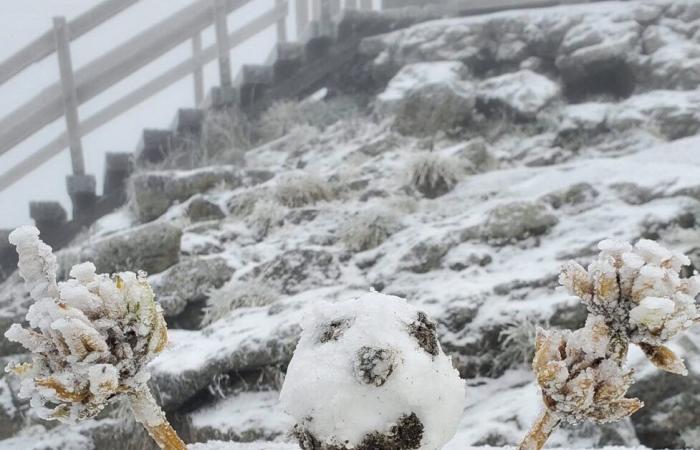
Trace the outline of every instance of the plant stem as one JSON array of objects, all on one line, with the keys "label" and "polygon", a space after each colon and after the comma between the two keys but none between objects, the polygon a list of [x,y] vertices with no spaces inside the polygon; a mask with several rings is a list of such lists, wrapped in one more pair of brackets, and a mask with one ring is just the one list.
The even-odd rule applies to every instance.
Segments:
[{"label": "plant stem", "polygon": [[188,450],[185,444],[179,437],[168,421],[164,413],[154,399],[150,391],[146,386],[129,394],[130,404],[136,420],[142,424],[152,438],[162,450]]},{"label": "plant stem", "polygon": [[520,444],[517,450],[538,450],[542,449],[550,436],[557,429],[560,424],[560,419],[556,418],[546,407],[543,412]]}]

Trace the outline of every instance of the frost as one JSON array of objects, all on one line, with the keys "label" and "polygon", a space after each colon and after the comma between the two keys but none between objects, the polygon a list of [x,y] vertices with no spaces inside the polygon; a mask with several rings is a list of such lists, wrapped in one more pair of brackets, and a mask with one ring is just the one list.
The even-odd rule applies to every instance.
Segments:
[{"label": "frost", "polygon": [[624,398],[633,380],[632,372],[624,368],[629,344],[637,344],[651,362],[660,369],[675,374],[688,375],[682,360],[663,344],[700,320],[694,298],[698,292],[698,276],[681,280],[679,270],[690,262],[686,256],[673,252],[650,240],[641,240],[634,246],[622,241],[606,240],[599,244],[600,255],[586,269],[574,262],[568,262],[563,267],[558,281],[572,294],[580,298],[587,307],[589,314],[585,327],[575,331],[538,331],[533,369],[542,392],[545,411],[519,446],[520,450],[539,450],[562,421],[574,423],[586,420],[601,423],[617,421],[634,413],[644,405],[640,400]]},{"label": "frost", "polygon": [[321,201],[328,201],[334,199],[334,194],[329,183],[325,180],[317,175],[311,173],[301,172],[297,172],[285,176],[278,181],[274,193],[275,199],[281,204],[290,208],[296,208],[314,204]]},{"label": "frost", "polygon": [[204,310],[203,324],[210,324],[225,317],[232,311],[239,308],[250,307],[259,307],[268,305],[276,301],[279,297],[279,293],[272,288],[260,282],[255,281],[243,282],[236,280],[231,280],[220,288],[211,292]]},{"label": "frost", "polygon": [[464,384],[448,357],[442,352],[435,333],[435,324],[423,313],[408,305],[404,299],[375,293],[368,293],[357,299],[333,304],[324,303],[317,306],[314,314],[303,323],[304,330],[289,367],[281,395],[282,406],[297,422],[294,432],[302,448],[332,450],[350,448],[369,450],[399,449],[439,449],[453,437],[464,405]]},{"label": "frost", "polygon": [[400,229],[401,225],[397,214],[390,210],[380,209],[376,208],[361,212],[350,220],[346,224],[341,231],[341,238],[347,248],[352,251],[359,252],[368,250],[377,247],[386,241],[389,237]]},{"label": "frost", "polygon": [[463,172],[459,161],[449,159],[433,153],[426,153],[412,160],[409,170],[410,185],[426,197],[432,199],[439,197],[451,191],[460,180]]},{"label": "frost", "polygon": [[32,353],[32,363],[11,363],[5,370],[21,378],[20,397],[27,398],[42,419],[74,423],[94,417],[106,407],[109,401],[124,394],[129,396],[135,415],[159,444],[175,449],[184,448],[150,394],[146,384],[149,378],[146,365],[166,347],[167,329],[161,310],[143,273],[122,272],[114,275],[96,274],[94,264],[86,263],[73,267],[70,272],[72,279],[56,284],[56,259],[50,248],[39,239],[39,231],[32,227],[22,227],[11,234],[10,239],[17,247],[21,274],[35,301],[26,314],[30,329],[15,324],[4,334],[7,339],[19,343]]}]

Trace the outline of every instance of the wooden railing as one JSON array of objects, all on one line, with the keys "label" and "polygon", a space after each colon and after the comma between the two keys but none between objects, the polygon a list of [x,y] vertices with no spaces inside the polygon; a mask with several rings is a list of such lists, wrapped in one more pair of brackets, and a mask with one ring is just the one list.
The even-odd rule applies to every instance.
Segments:
[{"label": "wooden railing", "polygon": [[[311,22],[328,17],[340,11],[341,0],[277,0],[271,9],[230,33],[226,21],[228,15],[255,0],[199,0],[166,18],[77,70],[72,69],[70,43],[137,3],[140,0],[105,0],[68,23],[64,18],[55,18],[53,30],[44,34],[0,64],[0,85],[21,74],[24,70],[54,53],[58,56],[61,78],[0,120],[0,155],[4,154],[49,124],[64,116],[67,129],[0,176],[0,192],[5,189],[66,148],[70,148],[73,174],[84,175],[82,138],[185,77],[194,76],[195,102],[201,104],[205,96],[203,66],[218,59],[221,85],[230,86],[232,82],[230,50],[270,27],[276,27],[278,41],[283,42],[288,39],[287,22],[290,1],[295,5],[297,36],[305,36]],[[130,92],[88,117],[80,118],[79,107],[189,39],[192,44],[192,56]],[[216,44],[202,48],[201,32],[212,25],[216,31]],[[372,8],[372,2],[345,0],[345,7]]]}]

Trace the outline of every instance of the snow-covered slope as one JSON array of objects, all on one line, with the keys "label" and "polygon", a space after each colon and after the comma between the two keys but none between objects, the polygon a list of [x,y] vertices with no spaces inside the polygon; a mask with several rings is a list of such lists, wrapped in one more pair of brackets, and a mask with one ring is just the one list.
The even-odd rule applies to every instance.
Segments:
[{"label": "snow-covered slope", "polygon": [[[402,297],[437,320],[441,344],[467,382],[467,403],[455,439],[444,448],[514,445],[539,413],[539,394],[528,366],[535,324],[569,328],[581,327],[586,312],[577,301],[556,288],[559,266],[570,258],[588,264],[600,239],[655,238],[671,249],[688,253],[695,266],[700,266],[700,98],[694,66],[700,56],[700,10],[696,1],[613,2],[435,21],[365,41],[366,73],[388,86],[386,92],[373,92],[373,108],[322,130],[300,125],[279,139],[247,153],[245,170],[222,167],[139,175],[143,189],[133,207],[145,217],[159,210],[151,225],[136,227],[139,216],[125,210],[105,219],[59,258],[66,263],[89,255],[117,268],[136,259],[160,268],[150,277],[164,301],[172,346],[152,363],[153,381],[161,401],[186,440],[286,441],[291,422],[275,399],[300,331],[299,325],[318,300],[340,301],[373,289]],[[553,448],[598,448],[609,445],[679,448],[696,445],[692,437],[700,427],[700,333],[697,329],[671,345],[688,359],[689,378],[661,375],[634,351],[629,357],[639,376],[633,391],[647,406],[630,420],[611,425],[571,427],[558,431],[550,441]],[[9,435],[24,427],[12,379],[0,380]],[[109,419],[88,423],[73,431],[102,444],[101,436],[124,429],[119,409]],[[12,277],[0,290],[4,321],[22,313],[21,285]],[[210,294],[219,304],[208,325],[199,320]],[[250,449],[287,448],[257,443]],[[25,428],[23,441],[39,435]],[[154,261],[154,248],[168,249]],[[148,180],[171,180],[161,185]],[[13,349],[0,346],[6,356]]]}]

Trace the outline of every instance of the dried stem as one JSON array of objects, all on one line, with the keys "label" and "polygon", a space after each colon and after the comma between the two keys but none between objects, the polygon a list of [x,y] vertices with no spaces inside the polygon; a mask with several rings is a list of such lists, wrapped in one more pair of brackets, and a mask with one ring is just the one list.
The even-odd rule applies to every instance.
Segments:
[{"label": "dried stem", "polygon": [[168,450],[188,450],[185,444],[179,437],[168,421],[165,415],[153,397],[149,389],[145,387],[129,394],[129,398],[132,410],[137,421],[145,427],[149,434],[161,449]]},{"label": "dried stem", "polygon": [[545,408],[543,412],[520,444],[517,450],[538,450],[542,449],[550,436],[559,426],[561,421],[551,412]]}]

